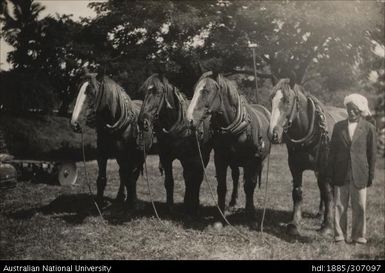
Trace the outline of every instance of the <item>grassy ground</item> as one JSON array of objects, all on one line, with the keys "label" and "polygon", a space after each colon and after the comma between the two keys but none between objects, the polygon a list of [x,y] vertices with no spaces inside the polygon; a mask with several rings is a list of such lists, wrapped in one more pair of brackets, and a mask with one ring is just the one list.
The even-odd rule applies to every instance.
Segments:
[{"label": "grassy ground", "polygon": [[[286,149],[282,146],[274,146],[271,154],[267,207],[263,233],[249,229],[243,212],[244,200],[243,188],[240,189],[239,208],[229,214],[229,219],[236,229],[226,226],[219,230],[212,228],[215,207],[206,182],[202,183],[201,194],[202,217],[199,221],[187,222],[183,220],[182,205],[184,186],[179,162],[174,162],[175,176],[175,210],[171,213],[166,213],[163,180],[157,169],[158,163],[158,156],[149,156],[147,162],[151,188],[162,222],[156,219],[152,210],[146,182],[140,178],[138,182],[138,194],[141,206],[134,214],[123,214],[119,208],[111,206],[104,209],[104,224],[98,215],[91,198],[84,175],[83,165],[79,163],[79,178],[76,186],[69,187],[19,182],[14,189],[0,190],[0,259],[290,259],[384,259],[384,213],[385,209],[384,186],[384,159],[378,160],[376,180],[368,192],[368,244],[364,246],[346,245],[335,245],[331,237],[323,238],[316,231],[320,224],[320,220],[316,218],[319,200],[319,195],[314,176],[310,171],[304,174],[304,185],[303,224],[301,228],[301,236],[293,238],[285,234],[285,224],[289,221],[292,209],[290,176],[288,171]],[[108,167],[109,179],[105,194],[110,202],[115,196],[119,183],[116,161],[110,160]],[[256,205],[261,220],[265,186],[264,182],[262,187],[255,192]],[[86,163],[93,191],[96,191],[94,182],[97,174],[97,163],[93,161]],[[207,170],[210,184],[216,189],[213,165],[211,160]],[[239,231],[246,235],[251,242],[244,241],[237,232]]]}]

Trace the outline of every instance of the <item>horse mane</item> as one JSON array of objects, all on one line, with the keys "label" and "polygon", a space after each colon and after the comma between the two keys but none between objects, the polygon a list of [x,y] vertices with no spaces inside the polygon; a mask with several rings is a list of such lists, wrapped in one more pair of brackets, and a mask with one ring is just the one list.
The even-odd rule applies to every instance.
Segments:
[{"label": "horse mane", "polygon": [[300,85],[295,84],[297,85],[294,86],[294,90],[297,92],[303,93],[305,97],[309,98],[309,97],[317,104],[323,109],[325,109],[325,106],[318,98],[311,94],[307,91]]},{"label": "horse mane", "polygon": [[162,79],[163,87],[165,91],[166,96],[168,99],[172,99],[173,102],[174,100],[174,91],[179,91],[176,87],[169,82],[167,78],[163,76]]},{"label": "horse mane", "polygon": [[122,87],[117,83],[113,80],[107,76],[103,76],[101,84],[101,89],[104,94],[105,103],[109,103],[109,107],[112,113],[120,115],[122,117],[126,116],[127,117],[133,115],[138,110],[139,110],[136,104],[134,104],[130,97]]},{"label": "horse mane", "polygon": [[125,90],[117,83],[109,77],[107,76],[103,76],[102,83],[102,88],[109,93],[116,97],[120,97],[123,95],[127,98],[129,102],[133,101],[131,99]]},{"label": "horse mane", "polygon": [[171,84],[166,77],[162,76],[157,73],[155,73],[148,77],[139,89],[139,92],[146,94],[150,85],[153,85],[157,90],[165,88],[164,89],[167,95],[170,95],[175,90],[179,92],[184,96],[184,94],[179,91],[178,88]]},{"label": "horse mane", "polygon": [[200,77],[196,82],[194,86],[193,85],[193,90],[195,90],[197,86],[200,82],[202,80],[208,78],[210,78],[210,76],[213,76],[213,72],[212,71],[208,71],[204,73],[200,76]]},{"label": "horse mane", "polygon": [[237,97],[239,93],[237,90],[237,88],[236,84],[232,81],[228,79],[221,74],[218,74],[217,78],[217,82],[221,90],[222,90],[229,94],[232,101],[235,102],[237,101]]},{"label": "horse mane", "polygon": [[[150,85],[154,85],[157,89],[160,88],[161,88],[161,84],[162,84],[159,78],[159,74],[158,73],[154,73],[146,79],[139,89],[140,94],[141,93],[143,93],[144,96],[146,96],[148,89],[148,88]],[[155,80],[157,77],[158,81]]]}]

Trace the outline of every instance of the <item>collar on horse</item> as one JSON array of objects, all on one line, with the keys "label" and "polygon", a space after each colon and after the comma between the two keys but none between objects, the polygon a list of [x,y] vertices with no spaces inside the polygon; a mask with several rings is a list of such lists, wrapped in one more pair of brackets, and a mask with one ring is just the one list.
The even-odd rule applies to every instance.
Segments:
[{"label": "collar on horse", "polygon": [[286,124],[284,127],[285,136],[287,141],[292,144],[303,146],[311,145],[317,136],[317,131],[315,125],[315,119],[317,115],[319,118],[318,126],[321,130],[321,137],[327,135],[326,120],[325,116],[324,111],[317,99],[310,95],[306,97],[309,104],[311,108],[311,116],[310,125],[309,129],[304,137],[299,139],[294,139],[290,137],[288,133],[288,130],[292,125],[293,120],[298,117],[299,109],[299,97],[297,88],[294,88],[295,96],[293,105]]},{"label": "collar on horse", "polygon": [[185,100],[182,95],[178,92],[176,88],[174,88],[174,93],[177,99],[179,106],[178,113],[178,117],[175,123],[171,126],[169,130],[164,129],[163,127],[163,132],[170,135],[179,135],[183,132],[188,129],[187,123],[186,120],[186,104]]},{"label": "collar on horse", "polygon": [[[247,112],[246,108],[246,104],[244,100],[239,94],[240,93],[236,92],[238,104],[236,117],[232,123],[226,127],[222,127],[214,129],[215,133],[218,133],[224,135],[238,135],[242,133],[247,130],[247,128],[250,123],[250,118]],[[199,124],[209,115],[213,113],[212,107],[207,107],[205,112],[199,122]],[[217,95],[220,101],[220,104],[222,107],[223,103],[222,97],[220,91],[220,86],[216,80],[214,80],[215,84],[217,88]],[[201,76],[201,78],[205,77],[209,77],[213,75],[213,71],[208,71]]]},{"label": "collar on horse", "polygon": [[218,129],[218,132],[222,134],[227,134],[238,135],[244,132],[247,128],[247,127],[250,123],[250,119],[247,113],[247,112],[244,99],[240,96],[238,92],[237,91],[237,95],[238,103],[237,112],[236,116],[234,120],[231,124],[226,127],[222,127]]},{"label": "collar on horse", "polygon": [[[111,134],[117,133],[127,128],[127,126],[131,124],[135,119],[135,115],[129,105],[130,103],[128,96],[123,89],[114,92],[120,111],[120,115],[116,122],[112,124],[105,122],[103,125],[103,129]],[[103,98],[106,99],[105,83],[105,79],[104,77],[101,83],[97,82],[98,87],[99,91],[97,95],[94,107],[94,113],[97,113],[100,108]],[[112,111],[109,105],[110,111]]]},{"label": "collar on horse", "polygon": [[[173,93],[175,96],[177,100],[177,104],[179,105],[178,111],[178,115],[177,119],[173,125],[168,130],[164,128],[162,128],[161,133],[174,136],[181,136],[183,132],[184,132],[189,129],[187,125],[186,118],[185,113],[186,115],[186,102],[185,100],[179,91],[174,86],[173,91]],[[161,100],[158,108],[155,115],[155,120],[158,120],[160,112],[163,107],[165,102],[167,103],[166,96],[167,96],[166,92],[163,92]]]}]

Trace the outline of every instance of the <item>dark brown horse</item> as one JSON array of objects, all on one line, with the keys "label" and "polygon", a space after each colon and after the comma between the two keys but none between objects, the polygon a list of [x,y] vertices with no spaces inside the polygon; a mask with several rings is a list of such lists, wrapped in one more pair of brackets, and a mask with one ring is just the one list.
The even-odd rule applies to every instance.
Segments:
[{"label": "dark brown horse", "polygon": [[124,186],[126,187],[127,195],[126,204],[131,208],[135,205],[136,199],[136,182],[143,165],[144,159],[143,151],[139,149],[137,143],[138,133],[137,118],[141,107],[141,103],[137,101],[132,101],[125,91],[116,83],[108,77],[104,75],[100,81],[98,81],[95,74],[87,74],[86,79],[81,86],[72,115],[71,122],[72,127],[77,131],[81,130],[79,120],[79,116],[83,110],[88,111],[87,122],[95,124],[97,135],[97,160],[98,164],[97,191],[97,200],[100,204],[103,200],[104,189],[107,181],[106,166],[108,158],[116,158],[119,165],[120,185],[118,193],[116,197],[117,201],[124,201],[125,197]]},{"label": "dark brown horse", "polygon": [[[139,117],[139,123],[144,131],[153,131],[157,138],[160,160],[165,172],[165,185],[167,196],[167,204],[170,209],[174,202],[173,195],[174,183],[172,165],[173,161],[177,159],[181,162],[186,188],[184,201],[186,209],[189,214],[196,214],[199,207],[199,196],[200,186],[203,179],[203,169],[198,150],[196,140],[189,127],[189,124],[186,118],[186,111],[189,103],[181,92],[164,77],[158,74],[154,74],[145,81],[140,90],[145,96]],[[208,164],[210,153],[212,149],[212,135],[209,129],[209,120],[205,120],[199,130],[204,166]],[[238,186],[239,172],[238,168],[234,168],[232,173],[234,184],[234,188],[232,198],[230,205],[235,205],[238,192]]]},{"label": "dark brown horse", "polygon": [[239,93],[235,84],[220,74],[214,79],[211,72],[207,72],[201,76],[196,84],[193,98],[187,112],[187,117],[194,127],[198,127],[207,117],[211,117],[210,125],[215,134],[213,136],[214,156],[218,186],[217,190],[218,196],[218,203],[221,210],[225,211],[226,187],[226,176],[228,166],[240,166],[244,168],[244,177],[245,183],[244,188],[246,196],[246,211],[251,218],[253,227],[256,223],[254,200],[254,191],[258,182],[261,182],[261,176],[264,160],[268,154],[270,149],[270,141],[268,137],[268,132],[270,113],[263,107],[259,105],[251,107]]},{"label": "dark brown horse", "polygon": [[321,197],[319,214],[323,216],[323,223],[320,231],[324,234],[328,234],[332,232],[332,204],[332,187],[325,181],[325,169],[327,164],[328,150],[328,143],[335,123],[347,117],[346,111],[342,108],[330,107],[326,107],[317,99],[310,95],[305,95],[303,90],[299,85],[295,85],[293,89],[289,86],[290,79],[281,79],[273,89],[272,96],[272,112],[269,129],[273,143],[278,143],[285,142],[288,150],[288,163],[293,179],[293,186],[292,197],[294,202],[292,221],[287,227],[290,234],[298,234],[298,227],[301,221],[302,213],[301,207],[302,203],[302,173],[306,170],[314,170],[317,177]]}]

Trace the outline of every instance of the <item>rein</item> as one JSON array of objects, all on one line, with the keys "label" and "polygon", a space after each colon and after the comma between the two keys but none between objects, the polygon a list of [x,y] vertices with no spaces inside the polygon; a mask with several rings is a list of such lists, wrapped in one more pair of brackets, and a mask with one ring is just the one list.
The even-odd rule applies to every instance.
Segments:
[{"label": "rein", "polygon": [[[178,116],[174,124],[168,130],[161,126],[158,126],[162,128],[161,129],[160,133],[177,136],[184,131],[188,129],[189,129],[186,122],[186,118],[185,113],[186,109],[185,104],[185,100],[178,90],[174,87],[173,89],[173,93],[176,97],[179,104],[178,115]],[[160,113],[163,108],[165,103],[167,103],[167,107],[171,107],[171,105],[168,105],[166,98],[167,95],[166,92],[162,92],[161,100],[160,101],[157,109],[154,115],[154,123],[159,122],[160,117]]]},{"label": "rein", "polygon": [[214,191],[208,179],[208,178],[204,164],[198,135],[197,135],[195,131],[195,137],[198,149],[198,151],[203,170],[204,178],[209,188],[211,196],[214,201],[219,212],[222,218],[235,232],[239,234],[240,237],[246,241],[246,242],[251,243],[251,241],[249,237],[231,224],[226,217],[224,213],[219,206],[219,205],[214,195]]},{"label": "rein", "polygon": [[99,207],[94,197],[89,180],[86,162],[85,148],[84,139],[84,133],[81,129],[81,142],[83,162],[85,174],[86,182],[88,187],[89,193],[92,197],[93,202],[97,210],[100,217],[101,221],[105,226],[106,224],[100,208]]}]

